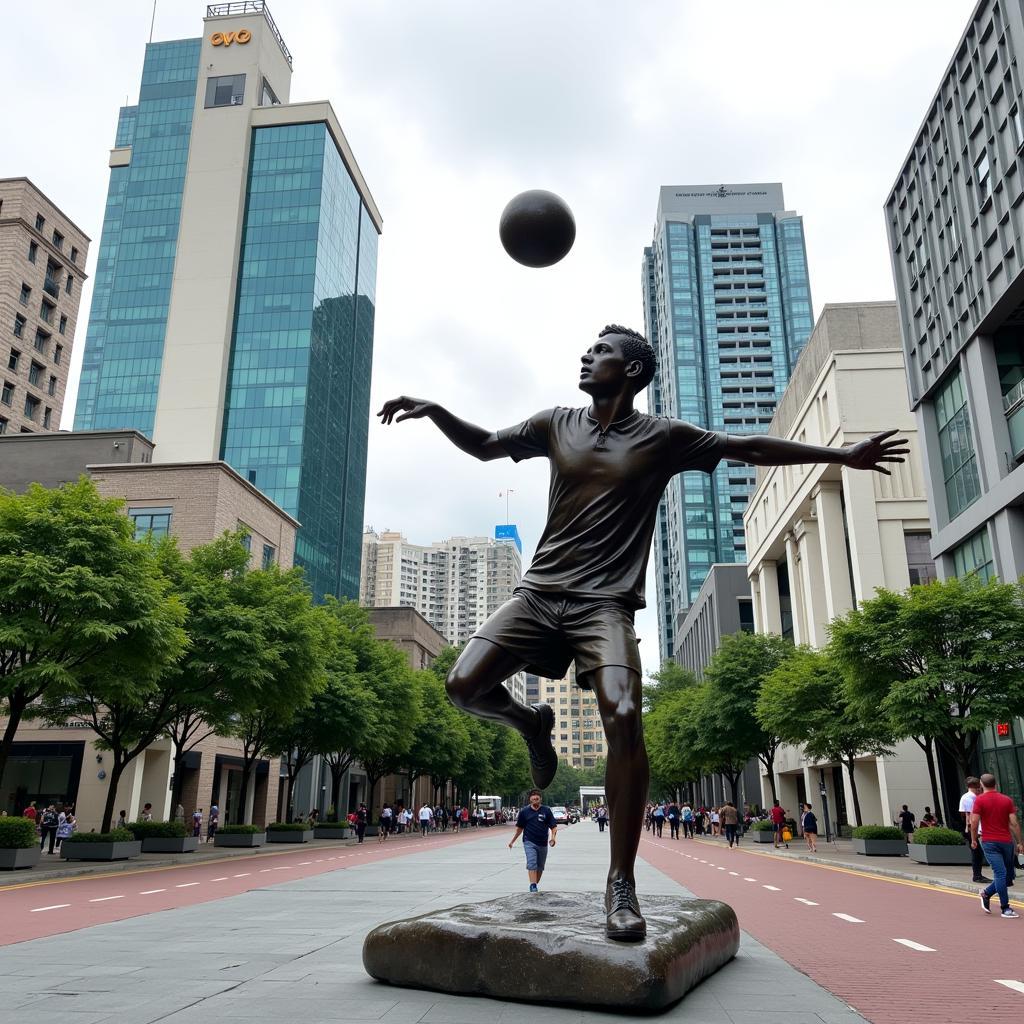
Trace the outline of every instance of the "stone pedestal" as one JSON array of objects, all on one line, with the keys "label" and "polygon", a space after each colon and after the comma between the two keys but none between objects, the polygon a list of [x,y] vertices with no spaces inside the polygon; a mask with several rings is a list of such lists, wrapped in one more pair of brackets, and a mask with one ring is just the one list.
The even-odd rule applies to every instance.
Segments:
[{"label": "stone pedestal", "polygon": [[395,985],[510,1000],[643,1012],[663,1010],[731,959],[739,948],[739,928],[734,910],[718,901],[662,896],[641,896],[641,908],[647,920],[648,936],[642,943],[615,943],[604,936],[603,893],[555,893],[543,892],[460,906],[377,927],[368,934],[363,945],[363,966],[374,979]]}]

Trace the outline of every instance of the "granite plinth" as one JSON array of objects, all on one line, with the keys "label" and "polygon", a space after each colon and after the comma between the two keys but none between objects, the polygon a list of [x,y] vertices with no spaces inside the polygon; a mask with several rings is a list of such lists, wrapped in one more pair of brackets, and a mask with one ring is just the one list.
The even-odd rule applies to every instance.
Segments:
[{"label": "granite plinth", "polygon": [[461,905],[414,918],[381,925],[369,932],[363,944],[363,966],[374,979],[394,985],[509,1000],[603,1008],[648,1013],[664,1009],[734,957],[739,947],[739,928],[733,908],[718,901],[661,896],[644,896],[640,902],[648,927],[647,939],[638,943],[618,943],[605,937],[604,893],[541,893],[506,897],[482,903]]}]

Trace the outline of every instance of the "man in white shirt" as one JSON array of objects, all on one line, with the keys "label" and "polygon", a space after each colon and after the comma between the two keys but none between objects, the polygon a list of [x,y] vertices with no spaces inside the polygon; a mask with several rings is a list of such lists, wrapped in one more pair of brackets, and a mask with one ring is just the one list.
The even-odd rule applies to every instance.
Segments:
[{"label": "man in white shirt", "polygon": [[[958,808],[962,818],[962,828],[969,846],[971,842],[970,829],[970,819],[976,797],[983,791],[979,778],[971,776],[966,778],[965,782],[967,790],[960,799]],[[971,847],[973,881],[980,883],[992,881],[983,875],[984,855],[980,843]]]},{"label": "man in white shirt", "polygon": [[419,821],[421,833],[421,838],[425,836],[432,822],[433,814],[429,805],[423,804],[419,811]]}]

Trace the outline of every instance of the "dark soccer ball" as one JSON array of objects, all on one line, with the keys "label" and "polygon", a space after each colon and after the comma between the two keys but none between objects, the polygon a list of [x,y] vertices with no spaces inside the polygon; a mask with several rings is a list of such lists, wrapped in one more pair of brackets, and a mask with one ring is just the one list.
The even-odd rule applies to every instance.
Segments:
[{"label": "dark soccer ball", "polygon": [[502,244],[508,255],[521,264],[535,268],[548,267],[560,261],[570,250],[575,240],[576,228],[574,217],[567,204],[558,196],[548,191],[536,189],[523,192],[513,198],[502,211],[499,227],[499,234]]}]

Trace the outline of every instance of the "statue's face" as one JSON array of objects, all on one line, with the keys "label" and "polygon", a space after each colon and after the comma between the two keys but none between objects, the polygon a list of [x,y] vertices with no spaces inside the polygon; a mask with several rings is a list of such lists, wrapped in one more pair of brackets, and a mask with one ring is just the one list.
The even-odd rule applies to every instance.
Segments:
[{"label": "statue's face", "polygon": [[601,395],[614,394],[620,390],[627,379],[627,363],[623,355],[620,335],[606,335],[597,339],[581,358],[579,388],[590,395]]}]

